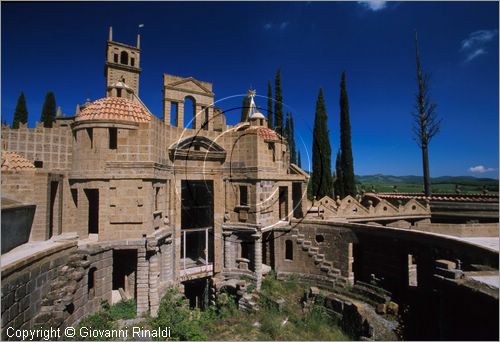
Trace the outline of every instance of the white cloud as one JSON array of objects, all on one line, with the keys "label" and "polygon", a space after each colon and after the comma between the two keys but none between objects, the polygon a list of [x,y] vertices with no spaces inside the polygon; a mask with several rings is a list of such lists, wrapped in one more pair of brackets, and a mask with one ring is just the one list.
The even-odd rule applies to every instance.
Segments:
[{"label": "white cloud", "polygon": [[496,30],[480,30],[470,33],[469,36],[465,39],[463,40],[461,46],[462,46],[462,50],[469,49],[477,47],[479,47],[490,41],[497,35],[498,31]]},{"label": "white cloud", "polygon": [[288,21],[284,21],[280,23],[274,23],[270,22],[266,23],[263,25],[263,29],[267,31],[274,30],[279,30],[283,31],[284,30],[289,26],[289,22]]},{"label": "white cloud", "polygon": [[487,53],[485,45],[494,39],[499,32],[496,30],[478,30],[470,33],[466,39],[462,40],[461,45],[461,51],[466,54],[465,62],[470,62],[478,57]]},{"label": "white cloud", "polygon": [[479,174],[490,172],[497,171],[495,170],[497,169],[493,168],[486,167],[482,165],[478,165],[476,166],[471,167],[467,170],[472,173],[481,173]]},{"label": "white cloud", "polygon": [[381,10],[385,8],[387,4],[385,3],[388,1],[378,0],[370,0],[366,1],[358,1],[358,5],[359,4],[373,11],[377,11]]},{"label": "white cloud", "polygon": [[486,51],[482,48],[480,48],[470,52],[467,56],[466,58],[466,62],[469,62],[481,55],[486,54]]}]

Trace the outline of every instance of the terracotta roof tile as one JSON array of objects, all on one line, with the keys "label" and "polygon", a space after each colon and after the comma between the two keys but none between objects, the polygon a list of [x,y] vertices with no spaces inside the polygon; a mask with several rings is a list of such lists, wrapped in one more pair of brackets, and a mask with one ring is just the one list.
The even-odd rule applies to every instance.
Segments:
[{"label": "terracotta roof tile", "polygon": [[258,135],[268,141],[281,141],[282,139],[275,131],[269,128],[260,126],[252,126],[247,129],[248,133],[249,132],[255,131],[257,135]]},{"label": "terracotta roof tile", "polygon": [[[431,195],[430,201],[449,202],[483,202],[498,203],[499,199],[499,195],[479,194],[444,194],[436,193]],[[409,199],[413,198],[417,200],[425,200],[427,197],[422,194],[418,193],[375,193],[374,195],[380,198],[387,199]]]},{"label": "terracotta roof tile", "polygon": [[28,160],[16,153],[11,151],[2,151],[2,158],[1,171],[17,171],[31,169],[35,169],[35,166]]},{"label": "terracotta roof tile", "polygon": [[152,119],[152,115],[143,107],[138,103],[124,98],[112,97],[107,97],[95,101],[88,105],[76,116],[75,121],[92,120],[107,120],[128,121],[140,123],[148,122]]}]

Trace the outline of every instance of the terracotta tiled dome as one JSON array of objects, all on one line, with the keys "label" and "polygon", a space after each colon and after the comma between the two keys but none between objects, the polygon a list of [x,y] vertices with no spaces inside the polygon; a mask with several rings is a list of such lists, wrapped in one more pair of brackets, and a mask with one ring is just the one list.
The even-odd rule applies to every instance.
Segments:
[{"label": "terracotta tiled dome", "polygon": [[254,132],[259,136],[263,138],[267,141],[273,141],[277,142],[282,140],[279,135],[273,130],[269,128],[260,126],[252,126],[247,129],[247,132]]},{"label": "terracotta tiled dome", "polygon": [[112,120],[121,121],[127,121],[139,123],[149,122],[152,118],[152,115],[140,104],[128,99],[116,97],[108,97],[99,99],[89,104],[76,116],[75,121],[94,120],[104,120],[108,121]]},{"label": "terracotta tiled dome", "polygon": [[16,153],[11,151],[2,151],[2,155],[1,170],[4,171],[17,171],[29,169],[35,169],[35,167],[30,161]]}]

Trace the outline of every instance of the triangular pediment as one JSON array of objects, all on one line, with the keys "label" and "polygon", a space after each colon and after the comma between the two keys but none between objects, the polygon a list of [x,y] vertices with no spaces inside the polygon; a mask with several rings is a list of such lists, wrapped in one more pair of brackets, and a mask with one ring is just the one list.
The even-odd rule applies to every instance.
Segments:
[{"label": "triangular pediment", "polygon": [[308,174],[302,169],[298,166],[296,164],[290,163],[290,172],[291,174],[295,174],[303,176],[307,178],[309,178],[309,174]]},{"label": "triangular pediment", "polygon": [[382,216],[393,215],[397,215],[399,212],[397,208],[389,202],[383,199],[381,199],[379,203],[375,206],[374,210],[375,214]]},{"label": "triangular pediment", "polygon": [[201,93],[205,93],[208,95],[213,95],[213,94],[210,90],[203,86],[200,82],[195,79],[191,77],[184,79],[177,81],[168,85],[169,88],[184,90]]},{"label": "triangular pediment", "polygon": [[423,205],[414,199],[410,199],[403,207],[403,212],[406,214],[430,214],[429,210]]},{"label": "triangular pediment", "polygon": [[367,215],[369,212],[366,208],[361,205],[356,199],[349,195],[342,199],[342,200],[340,205],[338,211],[339,216],[349,217],[363,215]]}]

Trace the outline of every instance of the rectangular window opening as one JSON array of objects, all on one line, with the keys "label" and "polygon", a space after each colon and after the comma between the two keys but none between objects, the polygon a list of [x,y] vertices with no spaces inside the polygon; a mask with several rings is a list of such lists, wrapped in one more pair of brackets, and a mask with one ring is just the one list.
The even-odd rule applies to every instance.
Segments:
[{"label": "rectangular window opening", "polygon": [[117,149],[117,128],[109,128],[109,149]]},{"label": "rectangular window opening", "polygon": [[243,185],[239,187],[240,189],[240,206],[248,206],[248,187],[245,185]]},{"label": "rectangular window opening", "polygon": [[90,143],[90,148],[93,149],[93,128],[87,128],[86,130],[89,137]]}]

